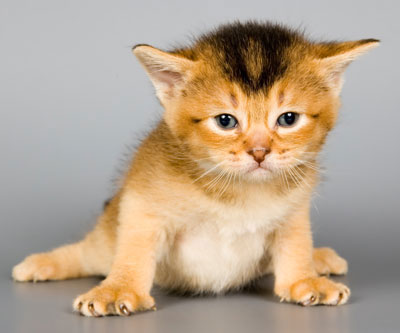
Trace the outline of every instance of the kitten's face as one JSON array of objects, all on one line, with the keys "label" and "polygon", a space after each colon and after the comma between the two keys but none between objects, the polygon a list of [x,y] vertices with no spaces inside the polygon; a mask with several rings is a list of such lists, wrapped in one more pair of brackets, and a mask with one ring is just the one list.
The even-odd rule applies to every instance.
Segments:
[{"label": "kitten's face", "polygon": [[[215,173],[225,172],[233,177],[255,181],[267,180],[276,176],[281,177],[283,171],[297,173],[297,165],[306,163],[311,164],[324,141],[326,134],[335,122],[337,101],[336,96],[315,84],[318,80],[318,76],[309,75],[310,84],[305,84],[304,80],[296,70],[274,83],[267,91],[262,90],[251,94],[243,92],[239,85],[230,83],[214,75],[211,79],[204,76],[201,80],[196,76],[194,87],[189,83],[184,94],[176,104],[176,108],[168,119],[175,132],[190,148],[194,160],[206,170]],[[208,73],[203,69],[201,73]]]},{"label": "kitten's face", "polygon": [[143,45],[136,47],[134,52],[144,66],[155,86],[157,95],[165,109],[164,117],[171,130],[190,150],[190,157],[208,173],[219,173],[254,181],[261,181],[286,174],[298,174],[297,165],[312,167],[312,161],[320,149],[328,132],[335,123],[343,72],[347,65],[359,55],[378,45],[378,41],[373,39],[339,43],[314,43],[306,40],[302,34],[278,25],[249,22],[244,24],[237,23],[225,26],[200,38],[191,47],[165,52]]}]

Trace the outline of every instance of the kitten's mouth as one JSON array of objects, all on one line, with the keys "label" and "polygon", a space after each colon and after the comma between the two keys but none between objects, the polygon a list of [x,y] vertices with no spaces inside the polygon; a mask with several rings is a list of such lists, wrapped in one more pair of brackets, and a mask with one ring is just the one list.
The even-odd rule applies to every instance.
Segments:
[{"label": "kitten's mouth", "polygon": [[269,172],[271,171],[270,168],[269,169],[267,165],[264,165],[259,164],[252,166],[248,171],[249,173],[258,172],[264,172],[268,171]]},{"label": "kitten's mouth", "polygon": [[264,181],[271,178],[272,176],[272,170],[267,166],[263,164],[262,165],[256,164],[258,165],[252,165],[246,170],[246,174],[249,179],[257,181]]}]

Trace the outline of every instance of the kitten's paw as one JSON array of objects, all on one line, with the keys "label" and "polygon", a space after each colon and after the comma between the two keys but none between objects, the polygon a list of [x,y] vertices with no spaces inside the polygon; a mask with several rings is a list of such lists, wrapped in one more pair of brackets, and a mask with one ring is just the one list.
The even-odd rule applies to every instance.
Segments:
[{"label": "kitten's paw", "polygon": [[54,279],[57,279],[58,271],[59,268],[56,262],[50,254],[44,253],[34,254],[27,257],[20,263],[13,268],[12,275],[13,279],[20,282],[27,281],[42,281]]},{"label": "kitten's paw", "polygon": [[348,269],[348,265],[346,260],[339,256],[333,249],[329,248],[315,248],[313,254],[314,266],[318,274],[323,275],[327,275],[331,274],[338,275],[346,274]]},{"label": "kitten's paw", "polygon": [[88,292],[77,297],[73,303],[73,310],[83,315],[99,317],[100,316],[113,315],[128,316],[133,313],[140,311],[152,310],[156,310],[154,298],[149,295],[140,295],[132,290],[128,287],[110,284],[103,284],[92,289]]},{"label": "kitten's paw", "polygon": [[346,303],[350,296],[350,289],[343,284],[335,282],[324,277],[314,277],[301,280],[295,283],[288,288],[281,288],[277,287],[276,290],[277,295],[284,301],[297,303],[304,306],[309,306],[321,304],[326,305],[341,305]]}]

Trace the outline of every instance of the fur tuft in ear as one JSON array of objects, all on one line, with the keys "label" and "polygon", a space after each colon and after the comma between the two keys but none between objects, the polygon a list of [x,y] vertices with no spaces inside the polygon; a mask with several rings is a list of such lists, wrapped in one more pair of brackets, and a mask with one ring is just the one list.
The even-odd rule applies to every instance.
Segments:
[{"label": "fur tuft in ear", "polygon": [[162,51],[149,45],[140,44],[133,47],[132,51],[146,70],[155,88],[157,97],[163,105],[176,95],[177,91],[182,88],[188,78],[189,72],[193,64],[193,62],[181,56]]},{"label": "fur tuft in ear", "polygon": [[354,60],[363,54],[379,45],[380,41],[376,39],[363,39],[363,40],[333,43],[327,43],[317,44],[315,47],[317,60],[323,73],[326,77],[329,85],[339,94],[343,83],[343,74],[348,65]]}]

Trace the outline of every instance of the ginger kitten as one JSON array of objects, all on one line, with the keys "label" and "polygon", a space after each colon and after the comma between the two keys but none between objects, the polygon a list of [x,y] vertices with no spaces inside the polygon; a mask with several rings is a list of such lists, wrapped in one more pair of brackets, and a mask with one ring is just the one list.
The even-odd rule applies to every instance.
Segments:
[{"label": "ginger kitten", "polygon": [[147,45],[137,45],[132,49],[154,84],[156,94],[165,110],[163,118],[138,149],[120,188],[105,208],[95,228],[80,242],[60,247],[49,252],[31,255],[13,269],[13,278],[18,281],[58,280],[96,275],[107,276],[98,286],[75,299],[73,309],[86,316],[127,315],[140,310],[155,309],[155,302],[150,293],[153,283],[165,288],[196,292],[220,292],[239,287],[265,274],[273,273],[275,277],[275,293],[283,300],[304,305],[339,305],[347,302],[351,291],[346,286],[320,275],[347,273],[347,263],[330,248],[313,248],[309,215],[310,197],[318,179],[317,155],[336,120],[343,72],[352,60],[379,44],[375,39],[344,42],[317,43],[308,40],[300,33],[285,27],[269,23],[248,22],[229,24],[200,37],[190,46],[166,52]]}]

